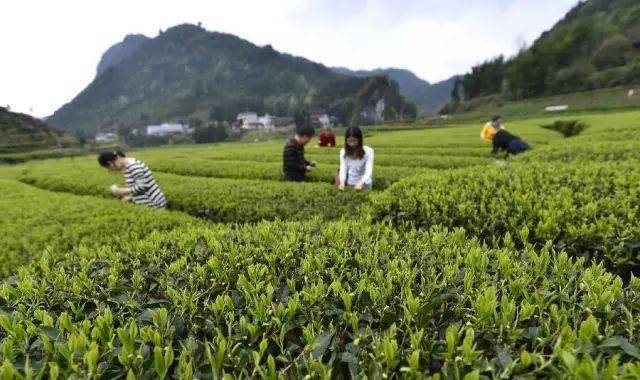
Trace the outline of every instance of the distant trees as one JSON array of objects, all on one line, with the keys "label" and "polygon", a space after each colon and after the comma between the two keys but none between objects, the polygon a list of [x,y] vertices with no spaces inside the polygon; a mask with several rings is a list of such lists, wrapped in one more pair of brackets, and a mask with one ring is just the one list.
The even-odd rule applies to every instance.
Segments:
[{"label": "distant trees", "polygon": [[226,128],[222,123],[215,122],[209,123],[196,127],[192,137],[194,142],[198,144],[201,143],[209,143],[223,141],[228,137],[228,133]]},{"label": "distant trees", "polygon": [[639,79],[633,76],[640,64],[640,55],[634,52],[633,45],[630,37],[636,38],[640,37],[640,4],[634,0],[600,0],[579,3],[551,31],[546,32],[527,49],[523,49],[511,59],[505,60],[503,56],[495,58],[474,67],[462,79],[462,94],[454,90],[451,94],[451,101],[441,112],[454,112],[459,98],[469,101],[475,98],[496,95],[509,99],[520,99],[553,94],[587,90],[602,87],[638,83]]},{"label": "distant trees", "polygon": [[616,35],[604,41],[594,54],[592,60],[593,64],[600,70],[624,65],[631,60],[632,50],[632,43],[630,39],[622,35]]},{"label": "distant trees", "polygon": [[473,67],[471,73],[465,75],[462,80],[461,84],[464,91],[464,95],[465,99],[471,99],[476,97],[489,95],[501,91],[505,73],[505,61],[503,56],[499,56],[480,65]]}]

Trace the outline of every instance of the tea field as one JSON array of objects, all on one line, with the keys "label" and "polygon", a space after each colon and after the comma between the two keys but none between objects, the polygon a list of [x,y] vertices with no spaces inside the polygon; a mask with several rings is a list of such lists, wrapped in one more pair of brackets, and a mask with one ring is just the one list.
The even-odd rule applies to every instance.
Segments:
[{"label": "tea field", "polygon": [[640,250],[640,175],[638,171],[640,111],[580,116],[590,127],[574,138],[540,127],[554,118],[507,122],[506,127],[534,146],[531,152],[504,161],[490,156],[491,147],[479,141],[480,124],[416,130],[370,131],[364,141],[376,150],[373,191],[341,193],[330,184],[339,163],[338,148],[307,147],[307,157],[319,163],[306,184],[280,182],[282,141],[163,147],[128,153],[150,165],[168,199],[169,210],[154,210],[113,200],[107,187],[123,178],[99,167],[94,157],[68,157],[0,166],[0,376],[4,379],[50,378],[203,379],[254,378],[482,379],[517,378],[640,379]]}]

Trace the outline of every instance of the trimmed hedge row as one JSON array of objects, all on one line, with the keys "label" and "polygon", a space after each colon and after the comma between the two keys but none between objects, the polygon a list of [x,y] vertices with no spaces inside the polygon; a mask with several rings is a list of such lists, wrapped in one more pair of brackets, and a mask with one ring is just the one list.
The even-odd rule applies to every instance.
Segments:
[{"label": "trimmed hedge row", "polygon": [[41,262],[19,272],[14,281],[0,285],[0,299],[4,309],[0,321],[1,372],[52,378],[192,378],[255,377],[274,378],[424,377],[472,379],[526,377],[632,377],[640,375],[638,335],[640,324],[635,305],[639,301],[640,282],[634,278],[626,288],[619,278],[596,266],[552,252],[547,246],[536,252],[530,245],[519,251],[507,241],[502,249],[489,249],[460,231],[401,232],[381,225],[373,226],[358,222],[263,223],[253,226],[178,230],[112,249],[88,250]]}]

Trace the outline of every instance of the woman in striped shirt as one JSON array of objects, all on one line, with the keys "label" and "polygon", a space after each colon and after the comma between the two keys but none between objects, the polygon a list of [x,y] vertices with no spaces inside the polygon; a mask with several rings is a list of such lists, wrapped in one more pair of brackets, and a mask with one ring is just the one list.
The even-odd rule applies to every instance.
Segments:
[{"label": "woman in striped shirt", "polygon": [[121,151],[115,152],[104,152],[99,155],[98,160],[99,164],[111,171],[122,171],[125,179],[126,187],[119,187],[115,184],[111,186],[111,191],[113,195],[120,198],[124,201],[132,201],[135,203],[157,208],[166,208],[166,200],[164,195],[160,189],[150,169],[142,162],[134,158],[129,158]]}]

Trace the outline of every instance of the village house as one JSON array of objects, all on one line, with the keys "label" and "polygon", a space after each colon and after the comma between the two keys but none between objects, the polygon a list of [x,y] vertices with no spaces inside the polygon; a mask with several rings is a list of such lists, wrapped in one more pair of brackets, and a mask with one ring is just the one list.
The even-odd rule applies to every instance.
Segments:
[{"label": "village house", "polygon": [[289,117],[279,117],[273,116],[268,113],[262,116],[258,116],[258,114],[254,112],[243,112],[237,115],[236,122],[233,124],[243,130],[272,130],[270,131],[288,129],[294,122],[293,118]]},{"label": "village house", "polygon": [[93,140],[97,143],[102,143],[113,142],[118,140],[118,137],[116,133],[110,132],[98,132]]},{"label": "village house", "polygon": [[159,125],[148,125],[146,131],[148,136],[164,136],[178,134],[184,134],[191,133],[193,130],[187,124],[183,124],[175,123],[176,124],[168,123],[164,123]]}]

